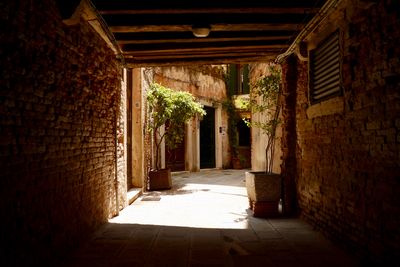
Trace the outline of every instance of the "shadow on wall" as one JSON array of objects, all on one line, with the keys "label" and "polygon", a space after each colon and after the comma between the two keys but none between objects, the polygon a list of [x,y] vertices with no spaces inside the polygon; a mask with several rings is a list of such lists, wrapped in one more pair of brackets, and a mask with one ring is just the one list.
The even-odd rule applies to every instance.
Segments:
[{"label": "shadow on wall", "polygon": [[86,22],[70,27],[63,25],[53,0],[37,1],[7,1],[2,4],[2,30],[0,52],[1,88],[0,95],[0,184],[1,197],[0,208],[2,215],[0,234],[3,245],[0,254],[0,266],[43,266],[50,265],[78,244],[101,224],[105,223],[115,207],[114,187],[115,145],[115,115],[118,111],[118,97],[121,83],[120,70],[112,52]]}]

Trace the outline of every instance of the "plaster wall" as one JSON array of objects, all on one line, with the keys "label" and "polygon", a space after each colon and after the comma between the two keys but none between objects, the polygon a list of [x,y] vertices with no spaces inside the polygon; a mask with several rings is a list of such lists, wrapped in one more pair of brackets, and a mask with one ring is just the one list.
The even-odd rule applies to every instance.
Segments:
[{"label": "plaster wall", "polygon": [[[251,165],[253,171],[264,171],[266,168],[266,155],[265,150],[267,143],[268,136],[263,133],[261,129],[256,127],[251,127],[251,157],[252,167]],[[281,173],[281,162],[282,164],[281,155],[282,157],[281,143],[282,131],[281,124],[279,124],[276,130],[275,149],[274,157],[273,162],[274,162],[273,169],[273,173]],[[271,63],[254,63],[250,65],[250,84],[254,83],[257,79],[269,73],[268,69]],[[268,119],[264,113],[259,112],[251,114],[251,120],[254,122],[264,122]],[[257,101],[260,105],[262,100],[258,97]],[[280,120],[282,120],[282,115],[280,115]]]},{"label": "plaster wall", "polygon": [[133,158],[132,167],[132,182],[134,187],[142,188],[144,185],[145,168],[144,163],[144,137],[143,133],[146,129],[144,127],[143,120],[144,116],[143,111],[143,92],[141,88],[142,78],[142,73],[140,68],[132,69],[132,136],[132,160]]}]

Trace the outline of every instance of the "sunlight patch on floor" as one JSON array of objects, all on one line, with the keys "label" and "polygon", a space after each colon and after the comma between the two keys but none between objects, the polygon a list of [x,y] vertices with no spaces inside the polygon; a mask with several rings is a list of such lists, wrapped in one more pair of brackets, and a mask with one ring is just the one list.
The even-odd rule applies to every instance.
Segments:
[{"label": "sunlight patch on floor", "polygon": [[192,182],[181,185],[177,188],[171,190],[145,193],[127,208],[121,212],[119,216],[110,220],[111,223],[138,224],[187,227],[200,228],[229,229],[248,229],[248,215],[247,211],[248,205],[246,190],[243,186],[234,186],[226,185],[206,184]]}]

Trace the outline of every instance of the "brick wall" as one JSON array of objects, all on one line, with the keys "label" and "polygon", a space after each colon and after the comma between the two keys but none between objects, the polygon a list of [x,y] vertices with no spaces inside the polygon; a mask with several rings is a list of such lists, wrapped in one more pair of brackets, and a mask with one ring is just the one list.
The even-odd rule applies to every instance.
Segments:
[{"label": "brick wall", "polygon": [[[289,86],[291,91],[295,90],[296,103],[294,108],[287,110],[289,121],[286,126],[296,129],[291,138],[295,138],[297,143],[290,145],[290,138],[286,138],[286,143],[296,157],[296,164],[284,171],[296,179],[298,206],[304,218],[333,238],[362,255],[366,262],[387,263],[391,260],[398,263],[400,247],[400,165],[400,90],[400,50],[399,46],[400,32],[400,9],[397,1],[382,1],[370,6],[360,4],[367,2],[351,1],[342,1],[343,5],[332,14],[329,20],[312,35],[308,42],[325,34],[336,27],[340,29],[343,56],[342,67],[344,96],[334,98],[315,105],[309,105],[308,98],[307,63],[297,61],[292,58],[287,61],[284,68],[297,67],[297,74],[287,78],[286,83],[297,80],[296,86]],[[290,121],[296,115],[296,122]]]},{"label": "brick wall", "polygon": [[118,104],[120,85],[120,70],[111,51],[86,23],[68,27],[64,25],[52,0],[37,1],[9,1],[0,3],[0,144],[1,240],[3,244],[0,257],[1,266],[22,266],[37,265],[43,266],[68,252],[70,248],[75,246],[93,230],[115,213],[114,179],[115,165],[115,115],[118,111]]},{"label": "brick wall", "polygon": [[303,73],[298,68],[296,59],[290,56],[282,67],[282,122],[281,126],[282,130],[281,146],[282,154],[281,172],[283,183],[283,192],[284,212],[287,214],[295,214],[297,206],[296,199],[296,186],[295,182],[297,175],[297,168],[296,151],[297,147],[296,142],[297,137],[296,128],[296,103],[298,78],[298,74]]},{"label": "brick wall", "polygon": [[[116,100],[119,105],[117,108],[118,112],[117,119],[116,117],[117,123],[116,127],[117,129],[116,135],[117,147],[117,181],[115,181],[114,186],[116,185],[114,192],[118,192],[117,196],[115,196],[111,199],[111,202],[114,202],[116,197],[118,198],[118,210],[113,215],[124,208],[129,204],[128,201],[126,192],[127,192],[132,182],[127,180],[127,150],[128,152],[127,145],[127,103],[126,82],[122,82],[119,92],[119,99]],[[123,79],[126,81],[126,71],[124,71]]]}]

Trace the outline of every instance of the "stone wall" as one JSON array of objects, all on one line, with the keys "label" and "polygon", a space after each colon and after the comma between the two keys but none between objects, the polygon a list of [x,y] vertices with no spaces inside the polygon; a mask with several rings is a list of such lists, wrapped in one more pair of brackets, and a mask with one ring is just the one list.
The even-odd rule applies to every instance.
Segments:
[{"label": "stone wall", "polygon": [[[398,40],[400,39],[400,9],[398,1],[379,1],[375,4],[367,1],[342,1],[342,5],[308,39],[309,44],[339,27],[341,39],[343,95],[311,106],[308,99],[307,63],[292,58],[288,59],[284,67],[284,72],[292,74],[286,77],[286,91],[290,96],[287,100],[285,126],[289,132],[284,133],[285,145],[289,150],[283,158],[286,165],[285,175],[296,179],[298,206],[305,219],[334,239],[346,245],[362,255],[366,262],[386,264],[391,260],[398,263],[400,248],[400,165],[400,90],[400,49]],[[289,69],[293,67],[297,68],[297,73]],[[296,156],[296,161],[291,158],[290,154]],[[293,95],[295,102],[289,100]],[[293,115],[297,119],[293,123]]]},{"label": "stone wall", "polygon": [[117,162],[117,179],[115,182],[115,186],[117,194],[115,197],[118,198],[118,204],[116,201],[116,205],[118,205],[118,210],[116,210],[116,214],[117,213],[128,205],[128,201],[126,193],[131,186],[133,181],[127,181],[127,150],[128,152],[127,143],[128,134],[127,131],[127,94],[126,90],[127,74],[125,69],[122,76],[122,80],[119,92],[119,99],[117,99],[118,107],[117,109],[118,111],[116,119],[117,121],[116,130]]},{"label": "stone wall", "polygon": [[[154,70],[151,68],[141,68],[141,89],[141,110],[142,114],[140,122],[143,126],[144,131],[140,132],[136,132],[136,135],[142,135],[143,149],[141,152],[139,148],[136,152],[143,155],[143,187],[146,191],[149,187],[149,179],[148,174],[150,170],[151,170],[155,163],[153,155],[154,148],[153,144],[153,136],[151,132],[148,128],[149,116],[148,107],[146,98],[147,92],[150,88],[151,84],[154,80]],[[137,138],[137,136],[133,136],[133,140]]]},{"label": "stone wall", "polygon": [[208,66],[197,67],[195,66],[190,66],[186,67],[161,67],[155,68],[155,81],[160,83],[168,87],[177,89],[187,91],[199,98],[203,98],[207,100],[216,101],[223,101],[226,97],[225,83],[221,71],[222,67],[218,68],[212,68]]},{"label": "stone wall", "polygon": [[101,38],[84,22],[74,26],[63,25],[53,0],[37,1],[9,1],[0,3],[0,146],[1,234],[2,245],[0,260],[2,266],[44,266],[48,265],[57,266],[54,261],[61,257],[115,213],[115,122],[119,107],[120,71],[114,56]]},{"label": "stone wall", "polygon": [[[213,106],[217,108],[221,108],[221,103],[225,100],[227,96],[225,87],[225,83],[223,75],[224,72],[223,65],[218,66],[198,66],[176,67],[164,67],[154,68],[154,81],[168,87],[183,91],[187,91],[194,95],[199,101],[206,105]],[[229,148],[229,140],[226,132],[222,133],[216,132],[217,143],[218,141],[218,135],[220,135],[220,149],[222,149],[222,167],[224,168],[230,165],[230,155],[226,148]],[[221,120],[219,126],[227,129],[227,112],[222,108],[221,115]]]}]

